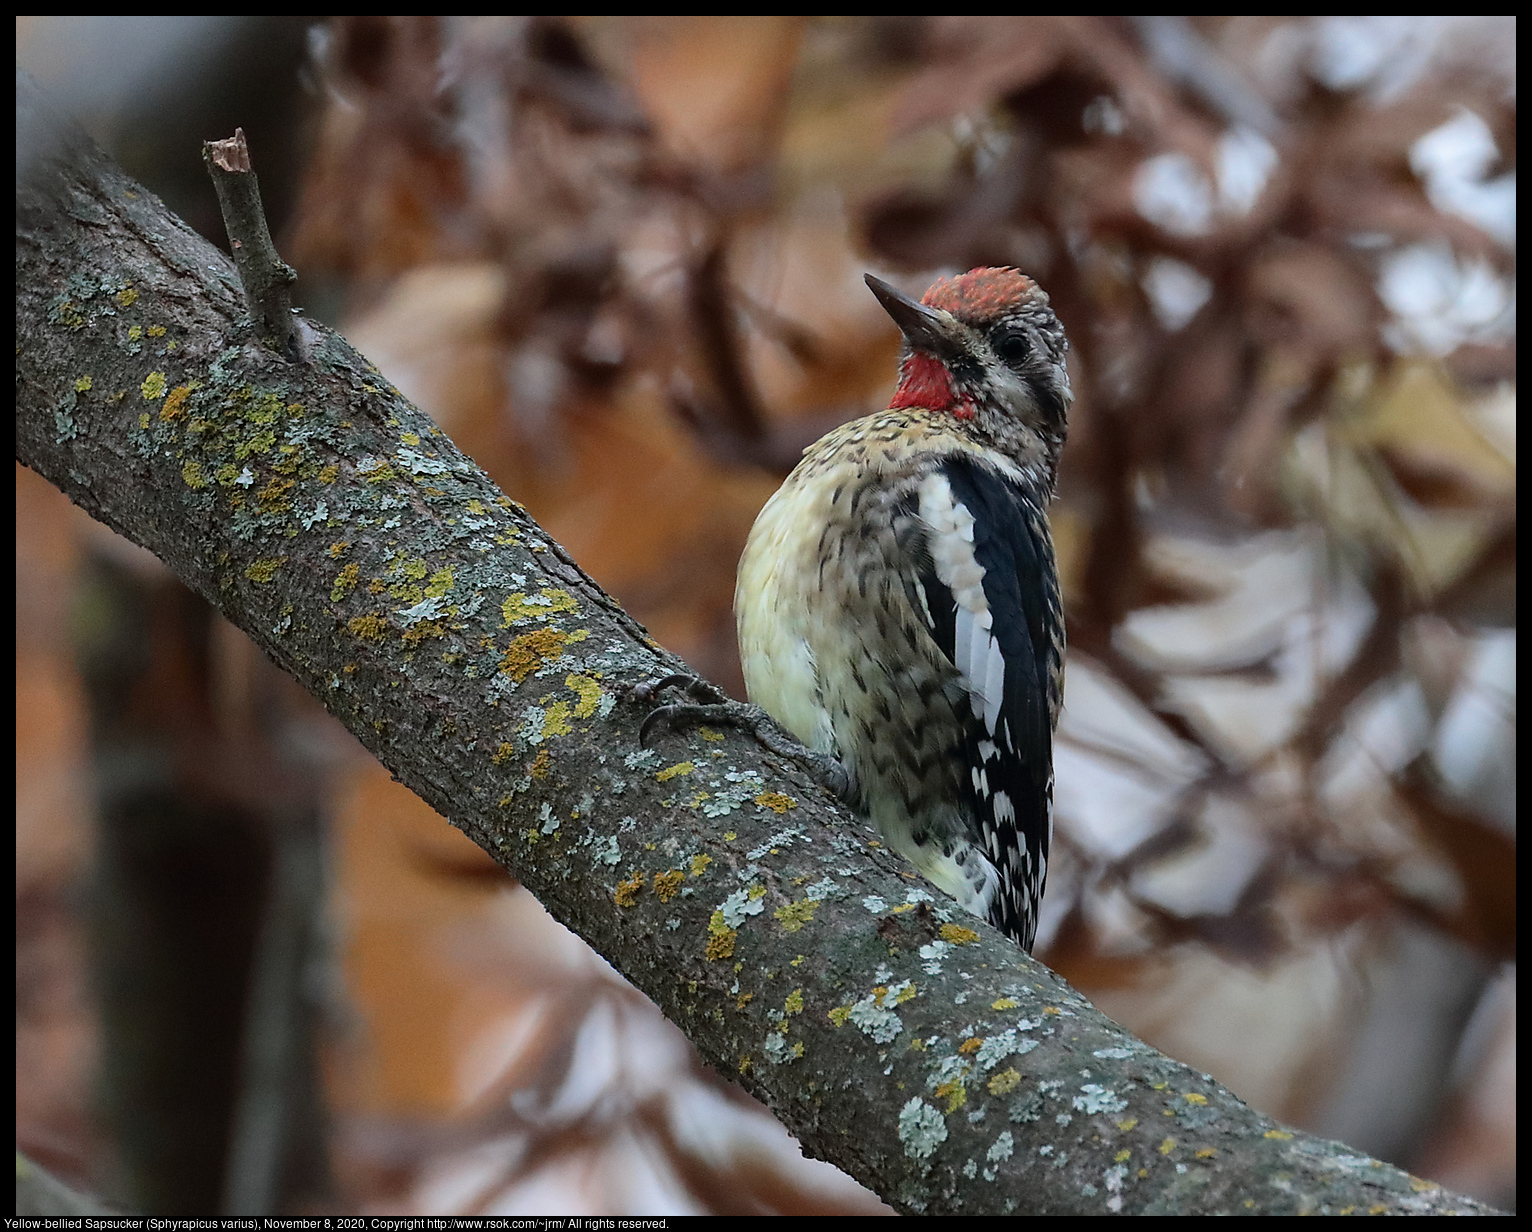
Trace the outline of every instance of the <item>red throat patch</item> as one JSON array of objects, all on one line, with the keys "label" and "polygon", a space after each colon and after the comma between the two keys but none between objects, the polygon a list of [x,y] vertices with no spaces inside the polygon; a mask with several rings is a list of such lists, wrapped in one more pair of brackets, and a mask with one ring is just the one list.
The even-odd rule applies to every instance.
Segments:
[{"label": "red throat patch", "polygon": [[948,410],[960,419],[972,419],[975,409],[965,401],[960,402],[947,368],[941,361],[926,353],[917,351],[910,355],[901,369],[900,382],[889,405],[890,409],[921,408],[939,412]]}]

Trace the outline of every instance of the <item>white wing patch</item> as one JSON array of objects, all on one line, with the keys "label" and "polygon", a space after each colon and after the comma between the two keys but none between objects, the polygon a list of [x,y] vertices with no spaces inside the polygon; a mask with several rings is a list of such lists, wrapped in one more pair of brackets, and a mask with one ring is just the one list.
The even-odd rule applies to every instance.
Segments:
[{"label": "white wing patch", "polygon": [[1004,696],[1005,663],[997,641],[989,634],[994,620],[983,591],[984,567],[978,563],[974,550],[974,516],[953,494],[947,478],[937,471],[923,478],[919,490],[919,515],[930,529],[929,544],[937,577],[951,592],[957,605],[953,661],[968,689],[973,712],[982,717],[989,734],[994,737]]}]

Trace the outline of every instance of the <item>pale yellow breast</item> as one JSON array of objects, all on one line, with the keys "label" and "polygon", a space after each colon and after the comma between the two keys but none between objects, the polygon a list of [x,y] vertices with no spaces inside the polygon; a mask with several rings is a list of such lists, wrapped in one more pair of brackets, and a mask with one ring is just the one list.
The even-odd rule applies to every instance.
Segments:
[{"label": "pale yellow breast", "polygon": [[830,513],[830,495],[816,485],[804,485],[796,471],[763,508],[750,533],[738,570],[735,607],[741,661],[749,699],[769,713],[808,746],[824,753],[833,752],[834,742],[828,716],[820,702],[814,646],[822,643],[822,608],[807,591],[810,581],[817,579],[816,557],[819,539]]}]

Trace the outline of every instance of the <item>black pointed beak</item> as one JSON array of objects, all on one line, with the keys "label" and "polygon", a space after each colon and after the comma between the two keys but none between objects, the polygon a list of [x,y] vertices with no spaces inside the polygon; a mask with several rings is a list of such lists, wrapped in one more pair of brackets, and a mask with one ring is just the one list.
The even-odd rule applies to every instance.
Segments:
[{"label": "black pointed beak", "polygon": [[901,330],[906,340],[911,347],[945,359],[955,357],[957,350],[942,316],[932,309],[908,297],[886,282],[870,274],[864,274],[865,282]]}]

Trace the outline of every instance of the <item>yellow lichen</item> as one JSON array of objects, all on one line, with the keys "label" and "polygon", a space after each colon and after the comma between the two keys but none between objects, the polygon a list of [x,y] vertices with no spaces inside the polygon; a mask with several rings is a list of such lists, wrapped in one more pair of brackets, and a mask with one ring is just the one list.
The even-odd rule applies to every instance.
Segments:
[{"label": "yellow lichen", "polygon": [[657,782],[666,782],[676,777],[692,773],[696,768],[694,763],[690,761],[683,761],[660,771],[656,773],[655,778]]},{"label": "yellow lichen", "polygon": [[167,332],[164,326],[151,324],[145,330],[145,335],[152,338],[163,337]]},{"label": "yellow lichen", "polygon": [[1169,1155],[1176,1147],[1176,1141],[1170,1137],[1166,1137],[1157,1149],[1161,1155]]},{"label": "yellow lichen", "polygon": [[170,422],[184,415],[184,404],[193,390],[190,385],[178,385],[166,399],[160,411],[160,417],[163,422]]},{"label": "yellow lichen", "polygon": [[552,629],[541,629],[521,636],[512,641],[499,662],[499,670],[509,675],[519,684],[529,675],[543,666],[562,657],[568,639],[565,634]]},{"label": "yellow lichen", "polygon": [[1115,1123],[1118,1130],[1125,1133],[1130,1131],[1138,1125],[1138,1118],[1126,1118]]},{"label": "yellow lichen", "polygon": [[425,597],[443,597],[453,589],[454,581],[452,571],[450,567],[435,571],[425,589]]},{"label": "yellow lichen", "polygon": [[285,564],[287,557],[258,559],[246,568],[245,575],[249,580],[262,584],[270,582],[275,575]]},{"label": "yellow lichen", "polygon": [[698,734],[704,741],[715,743],[723,741],[725,738],[723,734],[705,726],[698,727]]},{"label": "yellow lichen", "polygon": [[234,452],[236,460],[243,460],[254,454],[262,454],[270,452],[275,445],[275,433],[269,429],[255,434],[245,440],[235,444]]},{"label": "yellow lichen", "polygon": [[438,619],[422,621],[406,629],[402,636],[403,642],[407,645],[417,645],[430,638],[446,637],[447,629],[443,621]]},{"label": "yellow lichen", "polygon": [[342,601],[359,580],[360,568],[358,563],[353,562],[343,567],[337,576],[330,593],[331,602],[338,602]]},{"label": "yellow lichen", "polygon": [[804,1006],[803,989],[794,989],[786,998],[784,1002],[784,1012],[788,1015],[800,1014],[803,1010]]},{"label": "yellow lichen", "polygon": [[998,1011],[1013,1009],[1018,1007],[1020,1003],[1015,999],[1007,997],[1001,997],[992,1002],[991,1008]]},{"label": "yellow lichen", "polygon": [[633,906],[644,885],[644,875],[640,873],[618,884],[614,893],[614,897],[618,905],[625,908]]},{"label": "yellow lichen", "polygon": [[754,997],[754,993],[748,992],[740,994],[736,1000],[736,1008],[741,1010],[745,1008]]},{"label": "yellow lichen", "polygon": [[569,674],[565,681],[566,686],[576,693],[580,699],[574,708],[574,716],[581,719],[588,718],[595,714],[600,704],[603,694],[600,684],[591,676],[579,674]]},{"label": "yellow lichen", "polygon": [[130,285],[124,288],[116,294],[115,298],[118,304],[124,308],[129,308],[136,302],[139,297],[139,292]]},{"label": "yellow lichen", "polygon": [[713,862],[712,857],[705,854],[699,854],[692,857],[690,868],[691,875],[694,877],[700,877],[708,866]]},{"label": "yellow lichen", "polygon": [[147,375],[141,384],[140,389],[141,395],[144,400],[156,401],[165,396],[167,384],[164,372],[154,371]]},{"label": "yellow lichen", "polygon": [[568,592],[560,589],[543,588],[536,599],[524,593],[513,593],[502,603],[503,629],[530,619],[545,620],[556,614],[567,612],[573,613],[579,611],[576,602]]},{"label": "yellow lichen", "polygon": [[[1194,1154],[1194,1157],[1200,1159],[1211,1159],[1216,1157],[1218,1149],[1210,1147],[1199,1148]],[[1125,1157],[1127,1152],[1123,1152]]]},{"label": "yellow lichen", "polygon": [[849,1018],[852,1007],[847,1005],[844,1005],[833,1008],[828,1012],[827,1016],[837,1028],[843,1026]]},{"label": "yellow lichen", "polygon": [[184,481],[189,487],[199,490],[208,487],[209,481],[203,472],[200,464],[194,460],[189,460],[183,465],[181,473]]},{"label": "yellow lichen", "polygon": [[284,512],[290,507],[286,494],[296,485],[293,480],[274,476],[257,495],[257,504],[261,511],[269,514]]},{"label": "yellow lichen", "polygon": [[684,873],[677,869],[661,873],[656,873],[653,878],[653,885],[656,893],[662,902],[668,902],[678,894],[684,880]]},{"label": "yellow lichen", "polygon": [[705,958],[709,960],[725,959],[733,957],[737,931],[730,929],[724,922],[722,910],[714,910],[709,925],[709,935],[705,950]]},{"label": "yellow lichen", "polygon": [[1124,1149],[1117,1152],[1114,1158],[1114,1162],[1119,1163],[1127,1162],[1131,1157],[1131,1150]]},{"label": "yellow lichen", "polygon": [[773,913],[775,918],[782,923],[783,931],[790,933],[799,931],[813,919],[819,900],[806,898],[797,902],[791,903],[778,909]]},{"label": "yellow lichen", "polygon": [[966,1103],[966,1089],[960,1078],[953,1078],[937,1087],[934,1093],[936,1100],[945,1100],[947,1105],[944,1111],[949,1115]]},{"label": "yellow lichen", "polygon": [[959,1046],[958,1051],[961,1054],[970,1054],[977,1051],[983,1044],[984,1038],[975,1036],[967,1039]]},{"label": "yellow lichen", "polygon": [[74,388],[77,393],[89,392],[93,384],[91,375],[84,375],[76,380],[74,384]]},{"label": "yellow lichen", "polygon": [[498,765],[503,763],[515,754],[515,747],[511,744],[507,742],[502,742],[492,756],[492,764]]},{"label": "yellow lichen", "polygon": [[1287,1141],[1293,1139],[1293,1133],[1286,1131],[1274,1129],[1264,1132],[1263,1137],[1267,1139]]},{"label": "yellow lichen", "polygon": [[1182,1096],[1187,1103],[1198,1105],[1206,1105],[1208,1101],[1206,1096],[1199,1093],[1187,1093]]},{"label": "yellow lichen", "polygon": [[974,943],[981,939],[976,931],[957,924],[948,923],[942,925],[939,930],[939,935],[942,940],[955,945],[961,945]]},{"label": "yellow lichen", "polygon": [[328,485],[336,481],[338,477],[339,471],[338,465],[332,463],[322,468],[317,474],[317,478],[320,483]]},{"label": "yellow lichen", "polygon": [[552,760],[549,750],[543,749],[535,757],[528,770],[529,775],[534,779],[540,780],[548,778],[551,774]]},{"label": "yellow lichen", "polygon": [[1009,1093],[1017,1087],[1021,1080],[1021,1076],[1015,1068],[1009,1067],[992,1076],[988,1081],[987,1088],[992,1095],[1001,1096]]},{"label": "yellow lichen", "polygon": [[351,545],[349,541],[338,541],[333,543],[329,546],[328,553],[332,559],[338,559]]},{"label": "yellow lichen", "polygon": [[388,627],[387,621],[379,614],[368,614],[351,619],[348,623],[348,630],[355,636],[364,640],[381,641],[385,637]]},{"label": "yellow lichen", "polygon": [[797,807],[797,801],[790,796],[777,792],[762,792],[753,799],[755,803],[780,815],[789,810]]},{"label": "yellow lichen", "polygon": [[573,729],[570,723],[570,704],[559,700],[549,707],[545,714],[541,734],[544,739],[571,734]]},{"label": "yellow lichen", "polygon": [[408,431],[401,434],[401,442],[406,445],[414,448],[420,444],[420,438],[418,434],[412,431]]}]

